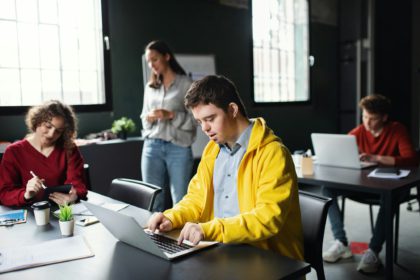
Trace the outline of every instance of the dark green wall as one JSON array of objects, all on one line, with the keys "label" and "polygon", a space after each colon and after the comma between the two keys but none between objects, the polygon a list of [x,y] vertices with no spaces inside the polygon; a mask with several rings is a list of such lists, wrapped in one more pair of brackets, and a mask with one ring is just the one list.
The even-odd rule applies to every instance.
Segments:
[{"label": "dark green wall", "polygon": [[[310,28],[311,54],[315,56],[315,65],[311,70],[311,102],[307,104],[272,106],[254,106],[251,97],[252,78],[251,67],[251,21],[249,10],[237,9],[221,5],[214,1],[181,0],[175,1],[152,0],[148,1],[109,0],[109,12],[113,101],[113,111],[98,113],[79,113],[79,135],[83,136],[91,132],[97,132],[110,127],[113,120],[124,115],[133,118],[140,128],[139,115],[142,107],[143,89],[141,58],[144,46],[152,39],[164,39],[176,53],[215,54],[217,73],[227,76],[235,82],[251,117],[263,116],[276,133],[280,136],[291,150],[310,147],[310,133],[314,131],[319,132],[335,132],[337,128],[337,26],[311,21]],[[21,138],[25,133],[22,115],[10,117],[0,117],[0,140],[13,140]],[[323,1],[312,1],[313,5]]]}]

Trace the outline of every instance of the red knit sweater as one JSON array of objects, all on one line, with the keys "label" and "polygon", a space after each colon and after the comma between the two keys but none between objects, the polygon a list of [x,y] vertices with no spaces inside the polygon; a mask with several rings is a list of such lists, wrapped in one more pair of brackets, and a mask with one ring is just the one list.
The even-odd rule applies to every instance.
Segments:
[{"label": "red knit sweater", "polygon": [[378,137],[374,137],[369,131],[367,131],[363,125],[359,125],[348,133],[356,136],[356,138],[360,153],[366,153],[370,155],[374,155],[395,156],[395,166],[414,166],[418,165],[418,158],[405,127],[401,123],[395,122],[389,122],[384,127],[381,133]]},{"label": "red knit sweater", "polygon": [[40,179],[45,179],[44,183],[47,187],[51,187],[66,184],[72,184],[76,190],[79,198],[85,198],[87,193],[83,175],[83,159],[77,147],[73,148],[69,156],[63,148],[55,147],[51,154],[47,157],[38,151],[25,139],[16,142],[8,146],[1,161],[0,170],[0,203],[9,206],[20,206],[32,203],[43,199],[44,191],[42,190],[32,199],[28,203],[24,198],[27,183],[32,177],[29,171],[33,171]]}]

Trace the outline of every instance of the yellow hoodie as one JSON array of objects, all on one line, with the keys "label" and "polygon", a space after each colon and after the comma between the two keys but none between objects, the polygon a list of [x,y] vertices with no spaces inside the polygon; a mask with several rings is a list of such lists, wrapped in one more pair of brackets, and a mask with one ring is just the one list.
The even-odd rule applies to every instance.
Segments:
[{"label": "yellow hoodie", "polygon": [[247,150],[240,164],[237,177],[238,195],[240,214],[229,218],[214,218],[213,209],[213,173],[215,160],[221,148],[214,141],[210,141],[204,151],[196,175],[192,178],[186,196],[171,209],[163,213],[172,222],[173,228],[180,228],[187,222],[194,222],[199,223],[204,233],[204,239],[227,243],[247,243],[265,249],[269,249],[294,259],[303,260],[303,240],[296,174],[289,151],[267,125],[262,118],[257,118],[254,123]]}]

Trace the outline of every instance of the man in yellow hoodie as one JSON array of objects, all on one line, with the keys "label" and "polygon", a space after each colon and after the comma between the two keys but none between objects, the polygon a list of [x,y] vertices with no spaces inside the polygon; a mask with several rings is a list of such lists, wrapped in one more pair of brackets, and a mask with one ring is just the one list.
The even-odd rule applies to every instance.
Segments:
[{"label": "man in yellow hoodie", "polygon": [[289,151],[261,118],[249,119],[235,86],[231,81],[222,76],[207,76],[201,80],[194,82],[185,96],[185,105],[192,110],[194,117],[210,140],[204,151],[196,174],[189,183],[188,192],[180,202],[163,213],[154,213],[147,224],[150,230],[168,231],[178,228],[182,228],[178,241],[188,240],[196,245],[201,239],[229,243],[247,243],[265,249],[269,249],[298,260],[303,260],[303,240],[296,174]]}]

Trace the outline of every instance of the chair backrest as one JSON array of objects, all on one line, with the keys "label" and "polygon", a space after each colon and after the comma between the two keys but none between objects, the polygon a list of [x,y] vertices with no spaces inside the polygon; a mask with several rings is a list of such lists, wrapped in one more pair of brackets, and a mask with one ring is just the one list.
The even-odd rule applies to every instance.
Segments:
[{"label": "chair backrest", "polygon": [[305,261],[311,264],[312,267],[316,270],[318,279],[325,279],[322,255],[322,250],[325,226],[328,210],[332,200],[328,198],[304,191],[299,191],[299,198],[303,231],[304,241],[304,247]]},{"label": "chair backrest", "polygon": [[112,181],[109,193],[109,196],[113,198],[135,206],[151,211],[153,206],[154,200],[157,194],[161,191],[160,187],[137,180],[124,178],[117,178]]}]

